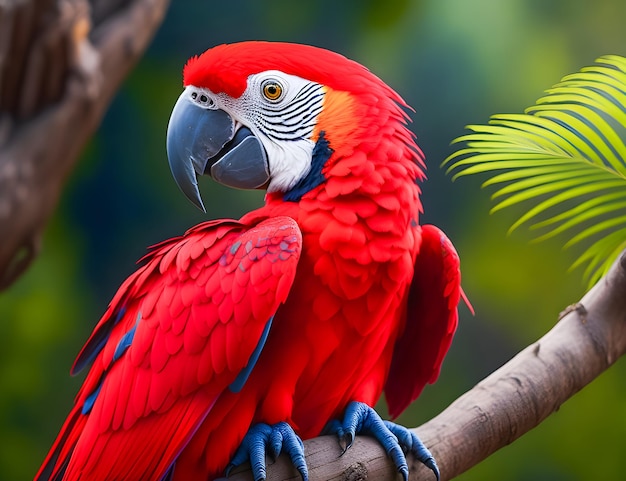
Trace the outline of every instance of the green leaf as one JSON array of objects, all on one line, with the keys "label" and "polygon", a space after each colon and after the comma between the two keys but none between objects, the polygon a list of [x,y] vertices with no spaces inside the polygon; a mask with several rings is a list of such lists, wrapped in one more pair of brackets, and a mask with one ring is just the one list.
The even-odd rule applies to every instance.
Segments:
[{"label": "green leaf", "polygon": [[573,176],[583,175],[575,164],[569,165],[564,162],[558,164],[550,166],[531,167],[523,169],[508,171],[490,178],[483,183],[483,187],[495,184],[509,182],[514,180],[523,179],[530,177],[537,177],[546,182],[551,181],[553,175],[555,179],[562,178],[559,167],[562,167],[563,175],[565,175],[565,170],[570,170]]},{"label": "green leaf", "polygon": [[613,233],[601,238],[587,248],[587,249],[574,263],[571,267],[571,270],[587,262],[588,264],[583,275],[592,282],[595,282],[608,271],[613,261],[626,246],[626,228],[611,232]]},{"label": "green leaf", "polygon": [[[562,181],[527,189],[523,191],[510,196],[496,205],[491,211],[494,212],[521,202],[528,200],[532,200],[546,194],[554,194],[552,198],[554,202],[544,201],[549,202],[549,206],[555,205],[560,202],[584,195],[591,195],[599,189],[606,189],[614,187],[624,187],[621,182],[617,182],[610,180],[604,181],[605,175],[591,175],[582,180],[578,179],[570,179]],[[545,203],[543,202],[536,207]]]},{"label": "green leaf", "polygon": [[589,282],[598,280],[626,245],[626,58],[612,55],[599,58],[597,64],[565,77],[522,114],[501,114],[492,116],[487,125],[471,125],[467,127],[470,132],[452,141],[459,148],[442,163],[454,179],[470,175],[487,175],[482,187],[499,186],[491,198],[499,200],[490,212],[495,212],[524,203],[528,209],[512,225],[509,232],[532,220],[532,231],[543,230],[536,240],[542,240],[569,233],[565,248],[587,242],[588,246],[574,263],[573,267],[588,264],[583,275]]},{"label": "green leaf", "polygon": [[562,223],[557,227],[556,227],[535,240],[539,241],[547,239],[585,222],[599,216],[614,212],[626,212],[626,200],[619,202],[604,203],[599,207],[583,210],[580,214],[573,216],[567,221]]},{"label": "green leaf", "polygon": [[[548,198],[534,206],[514,223],[509,230],[509,233],[524,223],[553,207],[571,200],[576,200],[589,193],[591,186],[583,185],[579,187],[566,190]],[[623,188],[623,185],[619,182],[610,182],[594,186],[597,188],[607,190],[613,188]]]},{"label": "green leaf", "polygon": [[617,199],[623,199],[626,203],[626,192],[619,191],[606,194],[600,197],[596,197],[579,204],[574,207],[543,221],[537,223],[532,226],[533,229],[538,229],[563,221],[581,213],[598,205],[606,202],[607,204]]}]

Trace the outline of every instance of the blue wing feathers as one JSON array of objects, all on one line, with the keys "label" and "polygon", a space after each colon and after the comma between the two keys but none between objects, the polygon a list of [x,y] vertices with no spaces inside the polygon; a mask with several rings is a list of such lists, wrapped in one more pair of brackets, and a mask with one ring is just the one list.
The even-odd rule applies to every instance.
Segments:
[{"label": "blue wing feathers", "polygon": [[118,343],[116,347],[115,351],[113,355],[113,361],[117,361],[122,355],[130,346],[134,338],[137,327],[141,318],[141,313],[139,313],[135,325],[129,331],[124,334]]},{"label": "blue wing feathers", "polygon": [[254,367],[260,355],[269,334],[273,318],[273,315],[267,323],[259,340],[257,345],[244,369],[240,372],[234,381],[230,384],[229,388],[231,391],[236,393],[240,391],[243,387]]},{"label": "blue wing feathers", "polygon": [[96,399],[101,390],[102,386],[102,382],[100,382],[100,383],[96,389],[88,396],[83,404],[81,412],[84,415],[88,414],[91,410],[92,409]]},{"label": "blue wing feathers", "polygon": [[73,375],[77,375],[85,366],[90,365],[106,344],[114,327],[123,317],[126,311],[125,306],[122,306],[117,312],[115,319],[104,324],[101,329],[95,332],[93,336],[84,347],[75,362],[70,372]]}]

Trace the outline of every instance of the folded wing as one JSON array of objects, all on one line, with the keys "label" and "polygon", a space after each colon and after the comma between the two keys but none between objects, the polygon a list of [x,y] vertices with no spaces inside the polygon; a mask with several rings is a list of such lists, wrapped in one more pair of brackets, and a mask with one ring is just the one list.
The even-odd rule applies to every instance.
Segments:
[{"label": "folded wing", "polygon": [[67,420],[35,480],[119,479],[161,480],[166,477],[176,459],[224,390],[238,391],[243,386],[271,330],[271,320],[279,305],[286,299],[294,279],[301,248],[301,235],[296,222],[287,217],[278,217],[249,227],[234,221],[209,222],[195,227],[183,236],[157,245],[143,260],[143,266],[123,284],[75,362],[72,372],[93,363]]},{"label": "folded wing", "polygon": [[449,348],[458,323],[458,315],[457,306],[461,297],[467,302],[461,288],[461,279],[459,258],[452,244],[442,231],[431,225],[423,225],[422,230],[422,242],[415,264],[413,280],[409,292],[405,326],[395,345],[391,368],[385,387],[385,395],[388,403],[390,415],[395,418],[414,400],[418,397],[426,384],[435,382],[439,374],[442,362]]}]

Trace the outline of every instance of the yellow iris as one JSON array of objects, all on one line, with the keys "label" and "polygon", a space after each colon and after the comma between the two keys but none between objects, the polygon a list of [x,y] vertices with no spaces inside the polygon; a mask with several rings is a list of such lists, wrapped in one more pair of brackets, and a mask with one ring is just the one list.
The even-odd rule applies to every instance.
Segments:
[{"label": "yellow iris", "polygon": [[268,100],[273,101],[278,100],[281,96],[283,92],[283,88],[281,84],[273,80],[269,80],[264,82],[262,86],[262,90],[263,94]]}]

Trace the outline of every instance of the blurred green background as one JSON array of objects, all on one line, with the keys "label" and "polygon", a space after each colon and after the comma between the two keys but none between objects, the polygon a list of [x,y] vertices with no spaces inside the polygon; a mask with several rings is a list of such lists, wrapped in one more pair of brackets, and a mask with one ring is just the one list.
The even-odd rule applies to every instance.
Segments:
[{"label": "blurred green background", "polygon": [[[585,289],[580,270],[567,272],[575,253],[561,250],[562,240],[532,245],[524,228],[507,237],[506,232],[516,213],[511,210],[489,216],[489,191],[480,189],[480,179],[469,178],[453,183],[438,166],[453,149],[449,144],[470,123],[484,123],[492,113],[521,112],[564,75],[590,64],[602,54],[626,54],[625,0],[358,0],[312,2],[232,0],[225,2],[175,2],[147,54],[124,85],[67,186],[59,208],[48,229],[40,257],[24,277],[0,298],[0,480],[32,479],[64,419],[82,379],[69,378],[69,366],[120,283],[130,274],[146,247],[208,218],[238,216],[262,202],[262,195],[225,189],[207,179],[201,185],[208,215],[201,214],[182,196],[170,176],[164,146],[168,115],[181,89],[181,67],[187,58],[219,43],[251,39],[283,40],[317,45],[338,51],[368,66],[401,94],[415,109],[413,128],[428,159],[429,179],[423,186],[424,222],[436,223],[448,233],[459,250],[463,264],[464,286],[476,310],[474,318],[462,307],[461,326],[439,380],[400,419],[410,427],[424,422],[551,327],[561,309],[580,298]],[[459,478],[463,480],[571,480],[624,479],[626,470],[622,439],[626,438],[626,365],[621,361],[562,407],[542,425]]]}]

